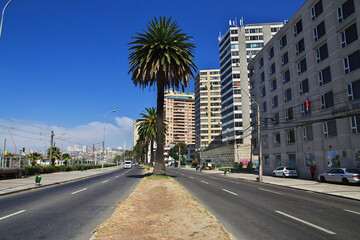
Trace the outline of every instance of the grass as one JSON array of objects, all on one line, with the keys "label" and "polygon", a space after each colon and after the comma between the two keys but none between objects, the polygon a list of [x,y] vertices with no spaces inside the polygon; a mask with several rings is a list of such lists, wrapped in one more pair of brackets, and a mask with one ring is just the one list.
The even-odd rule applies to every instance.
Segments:
[{"label": "grass", "polygon": [[149,174],[148,178],[157,179],[169,179],[172,177],[165,175],[152,175],[154,174],[150,175]]}]

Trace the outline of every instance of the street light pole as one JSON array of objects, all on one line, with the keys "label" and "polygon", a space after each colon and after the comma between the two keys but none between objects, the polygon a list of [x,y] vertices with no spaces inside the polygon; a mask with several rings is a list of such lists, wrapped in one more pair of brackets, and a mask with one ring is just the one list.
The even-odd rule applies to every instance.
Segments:
[{"label": "street light pole", "polygon": [[103,171],[104,166],[105,154],[105,148],[104,150],[105,142],[105,121],[108,113],[112,112],[116,112],[116,110],[111,110],[113,111],[108,111],[104,116],[104,127],[103,142],[103,151],[102,156],[103,154],[102,165],[102,173]]},{"label": "street light pole", "polygon": [[3,24],[3,20],[6,7],[7,7],[12,0],[9,0],[3,9],[1,18],[0,29],[0,40],[1,38],[2,28]]}]

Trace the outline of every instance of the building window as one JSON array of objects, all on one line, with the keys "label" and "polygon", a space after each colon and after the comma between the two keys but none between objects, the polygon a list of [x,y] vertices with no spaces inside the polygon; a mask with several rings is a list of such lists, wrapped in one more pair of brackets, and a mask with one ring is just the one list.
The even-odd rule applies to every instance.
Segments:
[{"label": "building window", "polygon": [[360,99],[360,80],[358,80],[351,83],[347,84],[347,93],[349,101],[356,100]]},{"label": "building window", "polygon": [[265,97],[266,95],[266,90],[265,86],[263,87],[262,87],[260,91],[261,95],[261,97]]},{"label": "building window", "polygon": [[263,113],[266,112],[267,112],[267,107],[266,100],[263,104],[262,102],[261,109]]},{"label": "building window", "polygon": [[281,49],[287,45],[287,39],[285,34],[279,41],[279,45],[280,49]]},{"label": "building window", "polygon": [[292,167],[296,166],[296,154],[288,154],[289,164],[289,166],[294,166]]},{"label": "building window", "polygon": [[269,60],[273,57],[274,57],[274,47],[272,47],[268,52]]},{"label": "building window", "polygon": [[276,96],[272,98],[272,108],[274,108],[278,106],[278,96]]},{"label": "building window", "polygon": [[275,155],[274,155],[276,166],[281,166],[282,164],[281,155],[279,154]]},{"label": "building window", "polygon": [[300,95],[302,95],[308,92],[309,92],[309,88],[308,79],[307,79],[303,80],[303,81],[299,83],[299,91]]},{"label": "building window", "polygon": [[297,63],[297,69],[298,75],[302,74],[303,73],[307,70],[306,58],[303,59]]},{"label": "building window", "polygon": [[302,25],[302,19],[301,19],[294,25],[293,29],[294,33],[294,36],[296,36],[303,30]]},{"label": "building window", "polygon": [[272,118],[273,124],[275,125],[279,124],[280,118],[279,117],[279,113],[275,113]]},{"label": "building window", "polygon": [[279,146],[281,143],[280,133],[278,132],[276,133],[274,133],[273,136],[273,142],[274,146]]},{"label": "building window", "polygon": [[316,19],[323,11],[322,0],[318,1],[311,9],[311,14],[312,20]]},{"label": "building window", "polygon": [[312,125],[307,125],[309,126],[304,126],[303,129],[303,140],[306,141],[313,140],[313,134]]},{"label": "building window", "polygon": [[237,34],[238,32],[236,28],[235,30],[231,30],[230,33],[233,34]]},{"label": "building window", "polygon": [[293,129],[291,130],[286,131],[287,143],[290,144],[294,144],[295,142],[295,132]]},{"label": "building window", "polygon": [[360,52],[358,49],[357,51],[348,56],[343,59],[344,67],[345,74],[347,74],[359,68],[360,68]]},{"label": "building window", "polygon": [[287,52],[283,54],[281,58],[281,64],[282,66],[286,65],[289,61],[288,52]]},{"label": "building window", "polygon": [[326,43],[320,47],[316,50],[316,57],[317,63],[319,63],[325,59],[329,56],[328,53],[327,43]]},{"label": "building window", "polygon": [[260,83],[264,81],[265,81],[265,75],[263,71],[260,75]]},{"label": "building window", "polygon": [[330,67],[328,67],[322,70],[318,73],[318,77],[319,85],[321,86],[331,81],[331,74]]},{"label": "building window", "polygon": [[284,84],[290,81],[290,71],[288,70],[284,72],[283,73],[282,75],[283,83]]},{"label": "building window", "polygon": [[268,141],[268,137],[269,136],[265,135],[263,137],[262,135],[263,147],[266,148],[269,146]]},{"label": "building window", "polygon": [[356,115],[350,117],[350,121],[351,129],[352,133],[357,134],[359,134],[360,132],[360,114]]},{"label": "building window", "polygon": [[326,109],[331,107],[334,106],[333,92],[331,91],[325,94],[321,95],[321,103],[322,109]]},{"label": "building window", "polygon": [[352,0],[348,0],[338,8],[337,15],[338,13],[338,19],[339,23],[346,19],[349,16],[354,13],[355,9],[354,5],[354,1]]},{"label": "building window", "polygon": [[276,71],[275,67],[275,63],[274,63],[270,66],[269,71],[270,75],[274,74]]},{"label": "building window", "polygon": [[291,88],[287,89],[284,93],[284,101],[287,102],[292,100]]},{"label": "building window", "polygon": [[285,110],[285,121],[290,121],[294,119],[293,108],[289,108]]},{"label": "building window", "polygon": [[269,166],[270,164],[270,160],[268,155],[263,155],[264,163],[265,166]]},{"label": "building window", "polygon": [[341,40],[341,44],[342,48],[346,47],[348,45],[358,39],[358,37],[356,23],[355,23],[349,27],[342,32],[340,34]]},{"label": "building window", "polygon": [[325,26],[324,21],[322,22],[313,30],[314,40],[316,41],[321,38],[321,37],[325,35],[326,31],[325,30]]},{"label": "building window", "polygon": [[276,79],[272,80],[270,83],[271,91],[273,91],[277,89],[277,84]]},{"label": "building window", "polygon": [[324,136],[327,137],[332,137],[337,136],[337,133],[336,120],[330,120],[332,121],[324,122],[323,124]]},{"label": "building window", "polygon": [[264,63],[264,61],[262,57],[259,61],[259,68],[263,67]]},{"label": "building window", "polygon": [[298,55],[305,50],[305,46],[304,39],[302,39],[297,43],[295,45],[295,54]]}]

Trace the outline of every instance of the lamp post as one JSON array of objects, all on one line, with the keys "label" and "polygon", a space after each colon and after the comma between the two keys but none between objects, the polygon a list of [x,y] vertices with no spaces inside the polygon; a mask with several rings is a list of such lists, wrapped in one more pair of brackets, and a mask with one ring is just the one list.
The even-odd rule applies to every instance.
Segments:
[{"label": "lamp post", "polygon": [[113,111],[108,111],[104,116],[104,127],[103,142],[103,151],[102,156],[103,154],[102,165],[102,173],[103,171],[104,166],[105,154],[105,148],[104,150],[105,142],[105,121],[108,113],[112,112],[116,112],[116,110],[111,110]]},{"label": "lamp post", "polygon": [[5,10],[9,4],[12,0],[9,0],[3,9],[1,18],[0,29],[0,40],[1,38],[2,28],[4,15],[5,11]]}]

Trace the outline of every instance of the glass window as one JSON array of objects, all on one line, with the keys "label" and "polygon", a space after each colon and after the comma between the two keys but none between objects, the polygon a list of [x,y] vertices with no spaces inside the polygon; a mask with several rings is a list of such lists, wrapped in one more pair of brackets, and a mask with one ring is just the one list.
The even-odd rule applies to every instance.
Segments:
[{"label": "glass window", "polygon": [[281,166],[282,164],[281,155],[279,154],[275,155],[274,154],[274,158],[275,160],[276,166]]},{"label": "glass window", "polygon": [[270,60],[273,56],[274,58],[274,47],[272,47],[268,52],[269,58]]},{"label": "glass window", "polygon": [[264,155],[263,157],[264,161],[264,165],[267,166],[271,165],[270,164],[270,159],[268,155]]},{"label": "glass window", "polygon": [[274,108],[278,106],[278,96],[274,96],[272,99],[272,108]]},{"label": "glass window", "polygon": [[282,77],[283,75],[283,82],[284,84],[290,81],[290,71],[289,70],[285,70],[287,71],[283,72]]},{"label": "glass window", "polygon": [[360,80],[356,80],[358,81],[355,81],[347,85],[347,92],[348,98],[351,102],[351,100],[356,100],[360,99]]},{"label": "glass window", "polygon": [[299,63],[298,61],[297,66],[298,75],[302,74],[303,72],[307,71],[307,69],[306,58],[302,59]]},{"label": "glass window", "polygon": [[328,57],[328,51],[327,44],[325,44],[323,45],[316,50],[316,57],[317,63],[319,63]]},{"label": "glass window", "polygon": [[323,11],[322,0],[319,0],[311,9],[311,15],[313,20],[317,18]]},{"label": "glass window", "polygon": [[285,34],[279,41],[279,43],[280,49],[281,49],[287,45],[287,39]]},{"label": "glass window", "polygon": [[321,37],[325,35],[326,31],[325,30],[325,25],[324,21],[322,22],[313,30],[314,40],[316,41],[321,38]]},{"label": "glass window", "polygon": [[336,120],[330,120],[332,121],[324,122],[323,124],[324,136],[327,137],[333,137],[337,136],[337,133]]},{"label": "glass window", "polygon": [[357,134],[359,134],[360,132],[360,114],[356,115],[350,116],[350,124],[352,133]]},{"label": "glass window", "polygon": [[315,157],[314,153],[308,152],[306,152],[304,153],[305,157],[305,166],[308,167],[313,166],[317,163],[315,161]]},{"label": "glass window", "polygon": [[337,13],[338,11],[338,19],[339,23],[341,22],[349,16],[354,13],[355,9],[354,5],[354,1],[353,0],[349,0],[347,1],[339,7]]},{"label": "glass window", "polygon": [[301,83],[300,81],[299,87],[299,91],[300,95],[302,95],[308,92],[309,92],[309,88],[308,79],[303,80]]},{"label": "glass window", "polygon": [[288,52],[287,52],[283,54],[281,58],[281,64],[282,66],[286,65],[289,61]]},{"label": "glass window", "polygon": [[275,78],[274,81],[273,79],[270,83],[271,89],[271,91],[273,91],[277,89],[277,83]]},{"label": "glass window", "polygon": [[[289,164],[289,166],[296,166],[296,154],[288,154]],[[296,169],[288,168],[288,170],[294,170]]]},{"label": "glass window", "polygon": [[300,19],[294,26],[294,35],[296,36],[303,30],[302,25],[302,19]]},{"label": "glass window", "polygon": [[295,132],[293,129],[291,130],[286,131],[287,141],[288,144],[292,144],[295,143]]},{"label": "glass window", "polygon": [[331,74],[330,67],[328,67],[322,70],[318,73],[318,77],[319,85],[321,86],[331,81]]},{"label": "glass window", "polygon": [[287,89],[284,93],[284,101],[287,102],[292,100],[292,97],[291,88]]},{"label": "glass window", "polygon": [[295,51],[296,55],[298,55],[305,50],[305,46],[304,39],[301,39],[295,46]]},{"label": "glass window", "polygon": [[340,156],[339,151],[327,151],[326,154],[327,161],[328,165],[328,167],[340,167]]},{"label": "glass window", "polygon": [[342,48],[346,47],[348,45],[358,39],[358,37],[356,23],[354,23],[344,31],[340,33],[341,39],[341,44]]},{"label": "glass window", "polygon": [[322,95],[321,96],[321,103],[322,109],[326,109],[334,106],[333,92],[331,91],[326,93]]}]

